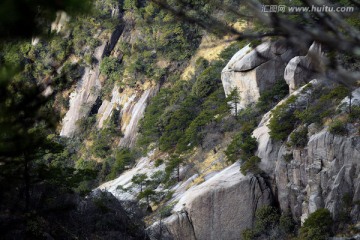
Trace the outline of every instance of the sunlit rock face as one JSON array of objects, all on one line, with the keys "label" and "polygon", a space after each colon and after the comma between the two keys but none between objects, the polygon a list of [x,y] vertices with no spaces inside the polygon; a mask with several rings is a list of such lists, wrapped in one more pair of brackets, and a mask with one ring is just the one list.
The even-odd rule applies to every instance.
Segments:
[{"label": "sunlit rock face", "polygon": [[157,86],[151,87],[145,90],[139,95],[134,95],[134,97],[130,97],[128,103],[127,101],[121,111],[121,119],[122,117],[121,125],[121,129],[124,136],[120,140],[119,146],[124,147],[133,147],[136,142],[138,131],[138,125],[140,120],[143,116],[145,109],[148,104],[149,100],[156,94],[158,90]]},{"label": "sunlit rock face", "polygon": [[[162,235],[167,236],[171,239],[196,239],[200,240],[225,239],[240,239],[242,231],[247,228],[252,227],[254,220],[254,215],[257,208],[272,203],[272,197],[271,192],[261,177],[256,177],[251,175],[245,176],[241,174],[239,170],[241,164],[235,163],[199,185],[191,188],[183,194],[174,208],[174,214],[162,221]],[[155,223],[148,230],[151,239],[159,239],[160,230],[159,223]]]},{"label": "sunlit rock face", "polygon": [[137,174],[145,174],[148,176],[150,176],[157,171],[164,171],[165,167],[163,163],[161,166],[156,167],[154,162],[152,158],[154,154],[154,150],[146,156],[139,159],[133,168],[128,170],[123,173],[117,178],[103,184],[99,188],[100,190],[104,190],[109,192],[113,194],[118,200],[125,201],[132,201],[136,200],[136,196],[140,191],[140,187],[136,188],[134,187],[132,192],[121,191],[121,188],[127,188],[132,187],[132,178]]},{"label": "sunlit rock face", "polygon": [[296,55],[294,51],[281,42],[265,42],[253,49],[248,45],[235,54],[223,70],[221,75],[222,83],[227,97],[233,89],[237,88],[240,94],[240,102],[239,107],[244,108],[249,105],[256,102],[264,91],[269,90],[276,81],[283,81],[283,76],[285,67],[289,60]]},{"label": "sunlit rock face", "polygon": [[290,92],[292,92],[309,82],[312,79],[319,77],[320,74],[324,72],[324,68],[321,57],[322,57],[321,46],[320,44],[314,42],[309,49],[307,55],[303,56],[297,56],[291,59],[285,68],[284,77],[285,80],[289,86]]},{"label": "sunlit rock face", "polygon": [[62,128],[60,134],[62,136],[68,137],[72,137],[76,133],[78,120],[87,116],[91,110],[92,106],[93,106],[100,95],[101,85],[99,78],[100,71],[99,68],[106,46],[106,42],[105,42],[95,50],[94,56],[96,59],[96,63],[91,66],[87,66],[81,80],[77,83],[75,91],[71,93],[70,98],[70,106],[68,111],[62,121]]},{"label": "sunlit rock face", "polygon": [[51,25],[51,31],[54,32],[59,33],[63,30],[65,29],[67,23],[69,22],[70,18],[68,14],[66,12],[62,11],[58,11],[56,14],[56,18],[54,22]]},{"label": "sunlit rock face", "polygon": [[115,110],[120,111],[120,117],[119,122],[123,136],[120,141],[120,147],[133,147],[136,141],[137,134],[139,121],[143,116],[146,107],[152,97],[156,94],[158,90],[158,86],[149,86],[144,90],[138,90],[127,88],[120,93],[120,90],[118,86],[115,86],[112,91],[112,96],[110,101],[106,100],[103,101],[98,111],[97,116],[98,120],[97,122],[97,126],[99,129],[103,128],[106,121],[111,117]]}]

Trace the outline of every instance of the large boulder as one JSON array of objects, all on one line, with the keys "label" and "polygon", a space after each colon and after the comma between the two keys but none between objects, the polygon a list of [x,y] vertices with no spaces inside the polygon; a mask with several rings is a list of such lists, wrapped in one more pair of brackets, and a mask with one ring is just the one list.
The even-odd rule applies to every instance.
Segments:
[{"label": "large boulder", "polygon": [[240,102],[239,107],[244,108],[252,103],[255,103],[263,92],[267,90],[277,81],[283,81],[283,75],[286,64],[290,59],[296,55],[294,51],[286,46],[284,42],[279,41],[275,42],[265,42],[253,49],[248,45],[235,54],[223,70],[221,76],[224,90],[227,97],[233,89],[237,88],[240,94]]},{"label": "large boulder", "polygon": [[321,59],[322,54],[321,51],[321,45],[314,42],[309,49],[308,53],[304,56],[297,56],[290,60],[285,69],[284,76],[285,80],[289,86],[291,92],[295,91],[295,90],[309,82],[312,79],[316,78],[320,74],[324,72],[324,68]]},{"label": "large boulder", "polygon": [[174,214],[161,222],[162,228],[159,222],[152,225],[149,229],[149,234],[152,239],[157,239],[160,231],[168,236],[167,239],[189,239],[206,240],[219,239],[236,240],[241,239],[241,235],[242,231],[253,226],[255,213],[256,209],[264,205],[270,205],[272,202],[272,196],[270,191],[263,178],[250,175],[246,176],[242,175],[239,170],[240,164],[236,163],[231,166],[223,170],[205,182],[188,190],[179,200],[174,209]]}]

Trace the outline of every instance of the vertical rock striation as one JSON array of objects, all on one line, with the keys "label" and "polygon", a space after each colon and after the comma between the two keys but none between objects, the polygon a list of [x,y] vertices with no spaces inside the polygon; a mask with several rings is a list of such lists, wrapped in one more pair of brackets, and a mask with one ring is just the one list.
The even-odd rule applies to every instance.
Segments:
[{"label": "vertical rock striation", "polygon": [[[123,147],[133,147],[135,144],[137,138],[136,138],[138,130],[138,124],[140,119],[142,118],[149,100],[157,93],[159,87],[152,87],[142,92],[140,98],[136,98],[132,101],[128,103],[126,107],[121,110],[122,119],[122,126],[121,128],[124,135],[120,141],[119,145]],[[128,118],[127,121],[124,119]]]},{"label": "vertical rock striation", "polygon": [[69,137],[73,137],[76,132],[77,128],[76,122],[84,117],[88,116],[91,109],[100,95],[101,85],[99,78],[99,67],[105,50],[106,44],[104,41],[101,46],[97,47],[95,51],[94,56],[98,62],[90,66],[86,67],[84,75],[81,79],[77,84],[75,91],[71,93],[70,98],[70,106],[68,111],[62,121],[62,128],[60,134],[62,136]]}]

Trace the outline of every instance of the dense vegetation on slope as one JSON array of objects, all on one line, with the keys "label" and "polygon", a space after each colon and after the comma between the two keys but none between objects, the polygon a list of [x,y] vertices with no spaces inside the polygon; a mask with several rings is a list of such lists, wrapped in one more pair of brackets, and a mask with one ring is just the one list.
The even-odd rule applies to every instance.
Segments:
[{"label": "dense vegetation on slope", "polygon": [[[212,131],[228,131],[225,129],[221,129],[230,116],[230,106],[226,103],[232,99],[226,98],[222,87],[220,75],[229,58],[245,43],[239,42],[231,45],[222,52],[217,60],[210,62],[200,57],[196,62],[196,71],[192,79],[188,81],[180,81],[175,76],[170,80],[174,83],[170,87],[161,89],[160,93],[154,98],[148,107],[142,120],[140,130],[139,145],[144,147],[153,142],[157,142],[161,150],[166,151],[175,151],[180,153],[202,145],[205,135]],[[215,138],[209,141],[216,141]]]}]

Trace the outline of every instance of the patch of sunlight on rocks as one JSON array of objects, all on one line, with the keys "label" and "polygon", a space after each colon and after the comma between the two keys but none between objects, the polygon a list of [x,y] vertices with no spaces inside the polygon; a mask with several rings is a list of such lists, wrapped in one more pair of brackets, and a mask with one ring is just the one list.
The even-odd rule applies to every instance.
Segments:
[{"label": "patch of sunlight on rocks", "polygon": [[[204,161],[200,162],[193,161],[196,163],[196,168],[199,173],[199,176],[186,188],[188,189],[193,186],[198,185],[205,181],[206,180],[206,176],[212,173],[217,172],[223,169],[227,166],[226,162],[224,161],[225,157],[223,150],[219,151],[218,150],[215,154],[213,150],[212,150],[207,153],[206,153]],[[218,148],[219,146],[215,147]]]}]

